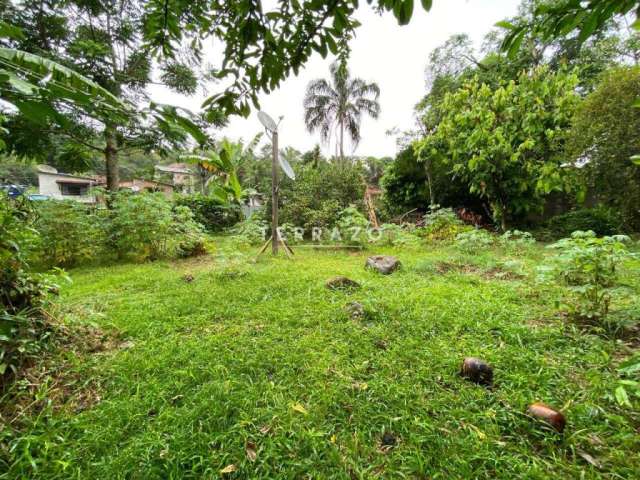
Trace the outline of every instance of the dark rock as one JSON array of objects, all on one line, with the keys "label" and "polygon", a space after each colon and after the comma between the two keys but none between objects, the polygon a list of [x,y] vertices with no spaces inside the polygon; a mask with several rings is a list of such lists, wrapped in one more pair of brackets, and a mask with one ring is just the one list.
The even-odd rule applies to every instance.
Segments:
[{"label": "dark rock", "polygon": [[493,381],[493,371],[490,365],[484,361],[480,359],[472,357],[468,357],[464,359],[460,372],[461,376],[479,385],[490,386]]},{"label": "dark rock", "polygon": [[344,276],[336,276],[326,281],[325,285],[327,289],[336,290],[352,290],[360,288],[360,284]]},{"label": "dark rock", "polygon": [[345,309],[349,315],[352,320],[362,320],[365,316],[365,312],[364,307],[361,303],[353,301],[355,302],[349,302],[345,307]]},{"label": "dark rock", "polygon": [[566,425],[566,418],[562,413],[546,405],[538,402],[530,405],[527,410],[527,413],[533,417],[543,421],[551,426],[560,433],[562,433]]},{"label": "dark rock", "polygon": [[384,340],[377,340],[374,344],[378,349],[383,350],[387,350],[388,346],[388,342]]},{"label": "dark rock", "polygon": [[385,432],[382,437],[381,441],[381,445],[384,447],[394,447],[397,443],[397,439],[395,435],[393,433],[389,432]]},{"label": "dark rock", "polygon": [[368,257],[365,264],[365,268],[373,269],[377,271],[382,274],[387,275],[392,273],[398,269],[401,265],[400,261],[396,257],[392,256],[377,255],[375,256]]}]

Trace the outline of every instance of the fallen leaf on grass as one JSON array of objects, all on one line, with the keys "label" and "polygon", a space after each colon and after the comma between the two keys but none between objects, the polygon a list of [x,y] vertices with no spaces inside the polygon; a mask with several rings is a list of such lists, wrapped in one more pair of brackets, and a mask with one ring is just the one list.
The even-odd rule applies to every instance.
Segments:
[{"label": "fallen leaf on grass", "polygon": [[251,442],[247,442],[245,448],[246,455],[249,460],[250,461],[254,463],[257,457],[257,448],[255,443]]},{"label": "fallen leaf on grass", "polygon": [[271,430],[271,427],[267,425],[264,425],[259,429],[260,433],[264,435],[268,434]]},{"label": "fallen leaf on grass", "polygon": [[588,463],[596,468],[600,469],[600,463],[592,456],[584,451],[578,450],[578,455],[582,458]]},{"label": "fallen leaf on grass", "polygon": [[237,471],[237,468],[235,464],[230,464],[221,470],[220,471],[221,474],[224,474],[233,473]]},{"label": "fallen leaf on grass", "polygon": [[293,404],[291,407],[294,411],[307,415],[308,413],[304,406],[299,403],[295,403],[297,404]]}]

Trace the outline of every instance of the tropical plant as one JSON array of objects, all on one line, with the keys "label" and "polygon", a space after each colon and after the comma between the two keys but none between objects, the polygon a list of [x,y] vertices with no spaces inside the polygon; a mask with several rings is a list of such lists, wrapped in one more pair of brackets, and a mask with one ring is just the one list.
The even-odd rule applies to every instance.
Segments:
[{"label": "tropical plant", "polygon": [[223,205],[239,204],[251,191],[242,188],[239,178],[239,171],[250,158],[254,158],[253,152],[261,137],[260,133],[245,148],[241,142],[232,142],[225,138],[217,149],[210,152],[208,156],[196,154],[182,155],[182,159],[197,166],[201,179],[202,194],[206,193]]},{"label": "tropical plant", "polygon": [[592,231],[576,231],[568,238],[563,239],[547,247],[558,252],[549,265],[544,266],[541,270],[541,277],[546,280],[550,277],[559,279],[568,290],[568,294],[565,299],[565,303],[570,315],[577,319],[606,322],[612,298],[612,290],[616,285],[618,274],[618,266],[630,255],[625,245],[630,241],[629,237],[622,235],[599,237]]},{"label": "tropical plant", "polygon": [[320,79],[314,80],[308,84],[304,100],[305,123],[309,132],[319,131],[321,138],[324,142],[330,143],[332,135],[336,135],[340,161],[344,162],[344,136],[346,131],[355,149],[360,140],[360,123],[362,115],[368,115],[375,119],[380,114],[380,106],[377,100],[380,93],[378,85],[374,83],[368,83],[359,78],[352,78],[346,66],[335,61],[330,67],[331,80]]}]

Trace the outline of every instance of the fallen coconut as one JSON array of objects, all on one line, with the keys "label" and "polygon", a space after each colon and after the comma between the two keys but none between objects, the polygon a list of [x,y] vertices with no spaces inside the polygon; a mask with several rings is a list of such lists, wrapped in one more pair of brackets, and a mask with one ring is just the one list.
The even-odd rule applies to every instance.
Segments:
[{"label": "fallen coconut", "polygon": [[493,371],[490,365],[483,360],[473,357],[466,357],[463,361],[460,373],[462,377],[467,379],[477,384],[485,386],[490,386],[493,381]]},{"label": "fallen coconut", "polygon": [[382,274],[387,275],[392,273],[398,269],[401,265],[400,261],[396,257],[392,256],[377,255],[368,257],[365,264],[365,268],[372,269],[377,271]]},{"label": "fallen coconut", "polygon": [[326,281],[325,285],[327,289],[336,290],[351,290],[355,289],[360,288],[360,284],[344,276],[336,276]]},{"label": "fallen coconut", "polygon": [[537,402],[532,404],[528,407],[527,412],[531,416],[543,421],[551,426],[561,434],[565,428],[566,422],[565,416],[562,413],[543,403]]}]

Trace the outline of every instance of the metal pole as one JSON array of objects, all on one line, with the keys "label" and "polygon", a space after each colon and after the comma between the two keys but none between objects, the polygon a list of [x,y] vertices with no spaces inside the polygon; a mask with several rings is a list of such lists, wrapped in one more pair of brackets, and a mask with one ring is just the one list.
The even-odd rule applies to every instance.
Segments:
[{"label": "metal pole", "polygon": [[277,229],[278,227],[278,173],[278,133],[273,131],[272,136],[272,255],[278,255],[278,248],[279,238]]}]

